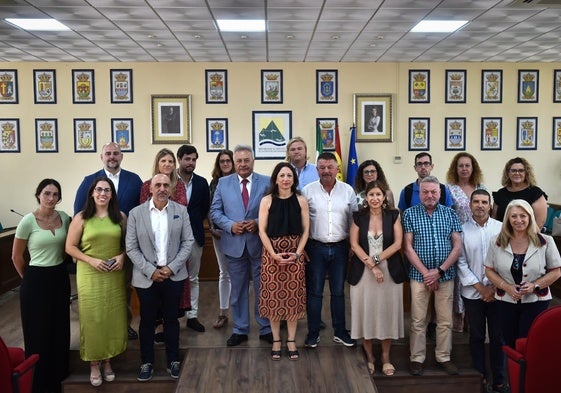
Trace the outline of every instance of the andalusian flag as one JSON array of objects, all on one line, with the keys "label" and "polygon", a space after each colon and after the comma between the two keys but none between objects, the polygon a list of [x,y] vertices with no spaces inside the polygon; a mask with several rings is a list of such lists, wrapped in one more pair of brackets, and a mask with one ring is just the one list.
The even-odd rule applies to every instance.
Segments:
[{"label": "andalusian flag", "polygon": [[358,159],[356,149],[356,127],[352,125],[351,130],[351,136],[349,148],[348,164],[347,169],[347,183],[354,187],[355,176],[356,176],[358,169]]},{"label": "andalusian flag", "polygon": [[338,123],[335,128],[335,153],[334,153],[337,159],[339,170],[337,176],[337,180],[342,181],[344,181],[343,170],[342,165],[342,161],[341,156],[342,158],[341,150],[339,134],[339,130]]},{"label": "andalusian flag", "polygon": [[316,135],[316,157],[315,162],[317,165],[317,161],[318,157],[322,152],[323,154],[323,144],[322,139],[320,122],[318,120],[317,124]]}]

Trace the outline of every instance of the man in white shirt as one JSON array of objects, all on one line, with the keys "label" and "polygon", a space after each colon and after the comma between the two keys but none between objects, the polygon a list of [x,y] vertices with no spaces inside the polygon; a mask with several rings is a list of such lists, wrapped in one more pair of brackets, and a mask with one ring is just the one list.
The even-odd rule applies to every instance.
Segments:
[{"label": "man in white shirt", "polygon": [[487,329],[489,336],[489,354],[493,383],[493,391],[501,393],[509,391],[504,382],[504,375],[505,359],[501,349],[503,344],[497,307],[494,296],[495,288],[485,275],[484,263],[490,242],[500,232],[502,224],[490,217],[491,205],[491,198],[489,193],[482,189],[476,189],[470,197],[470,208],[473,216],[462,226],[462,252],[458,262],[458,274],[462,285],[461,294],[463,299],[470,328],[470,337],[469,341],[473,367],[481,373],[485,384],[488,382],[485,351],[485,339]]},{"label": "man in white shirt", "polygon": [[319,155],[317,165],[319,180],[309,184],[302,190],[302,194],[307,198],[310,210],[310,238],[306,246],[306,251],[310,259],[306,267],[306,277],[308,334],[304,345],[309,348],[314,348],[318,346],[323,294],[326,274],[329,273],[329,281],[331,296],[332,323],[334,331],[333,341],[351,347],[355,345],[355,340],[351,339],[345,325],[345,307],[344,288],[349,249],[348,239],[352,218],[352,212],[358,210],[356,195],[351,186],[336,179],[338,171],[338,163],[333,153],[326,152]]}]

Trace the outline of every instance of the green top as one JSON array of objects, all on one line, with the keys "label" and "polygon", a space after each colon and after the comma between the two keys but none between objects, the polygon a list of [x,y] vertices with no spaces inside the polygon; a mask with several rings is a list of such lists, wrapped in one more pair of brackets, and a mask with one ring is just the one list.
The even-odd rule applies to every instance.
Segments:
[{"label": "green top", "polygon": [[15,237],[27,241],[27,246],[30,256],[29,266],[49,267],[59,265],[64,261],[65,255],[65,243],[70,222],[70,218],[65,212],[57,210],[61,218],[62,226],[56,229],[54,235],[51,230],[44,229],[40,228],[33,213],[26,214],[17,226]]},{"label": "green top", "polygon": [[95,216],[84,221],[83,230],[80,243],[80,248],[83,253],[91,257],[98,258],[106,260],[122,253],[123,248],[122,244],[122,230],[121,225],[113,223],[108,216],[101,218]]}]

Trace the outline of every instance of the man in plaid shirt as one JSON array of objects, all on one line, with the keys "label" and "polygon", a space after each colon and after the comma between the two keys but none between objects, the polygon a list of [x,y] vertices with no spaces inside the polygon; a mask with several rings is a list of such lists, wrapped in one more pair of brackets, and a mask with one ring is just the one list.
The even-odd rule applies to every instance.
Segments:
[{"label": "man in plaid shirt", "polygon": [[450,360],[452,344],[452,310],[455,270],[455,265],[461,252],[462,244],[460,234],[462,230],[459,220],[454,210],[439,203],[440,193],[440,183],[435,176],[427,176],[420,181],[420,195],[421,203],[405,210],[403,218],[405,253],[411,264],[410,277],[411,296],[410,365],[412,375],[423,375],[423,362],[426,357],[426,335],[428,302],[433,291],[435,296],[435,306],[437,325],[437,336],[435,354],[437,362],[450,375],[458,374],[458,369]]}]

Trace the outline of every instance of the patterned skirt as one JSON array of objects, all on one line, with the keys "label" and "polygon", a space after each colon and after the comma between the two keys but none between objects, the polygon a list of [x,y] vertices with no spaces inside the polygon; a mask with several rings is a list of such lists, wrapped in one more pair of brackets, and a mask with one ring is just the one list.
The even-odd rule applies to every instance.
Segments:
[{"label": "patterned skirt", "polygon": [[[294,263],[286,264],[278,264],[267,251],[263,247],[262,258],[261,277],[259,299],[259,313],[261,317],[274,321],[280,321],[282,320],[293,321],[304,318],[306,314],[305,255],[300,255],[299,260]],[[292,253],[296,252],[300,237],[299,235],[289,235],[285,236],[270,238],[274,250],[278,253]]]}]

